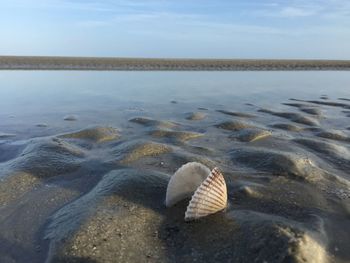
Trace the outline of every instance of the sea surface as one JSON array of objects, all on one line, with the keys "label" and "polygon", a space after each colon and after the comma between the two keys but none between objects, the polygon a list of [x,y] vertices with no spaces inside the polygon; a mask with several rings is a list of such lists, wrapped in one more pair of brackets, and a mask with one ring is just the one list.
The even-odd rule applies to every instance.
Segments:
[{"label": "sea surface", "polygon": [[[350,173],[350,73],[345,71],[192,72],[0,71],[0,262],[194,262],[350,262]],[[190,223],[183,221],[189,198],[170,208],[164,206],[167,183],[175,171],[188,162],[199,162],[211,169],[217,167],[223,172],[228,190],[228,206],[226,210]]]}]

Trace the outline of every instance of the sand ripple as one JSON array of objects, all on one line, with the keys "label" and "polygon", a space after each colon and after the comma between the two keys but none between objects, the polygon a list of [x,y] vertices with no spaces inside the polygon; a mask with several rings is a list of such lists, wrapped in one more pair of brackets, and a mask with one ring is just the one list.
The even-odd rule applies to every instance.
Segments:
[{"label": "sand ripple", "polygon": [[[174,112],[171,118],[177,122],[147,117],[126,118],[117,124],[124,129],[104,126],[91,126],[78,130],[29,139],[20,139],[21,131],[18,136],[0,136],[0,262],[84,262],[310,262],[350,262],[349,220],[350,208],[350,160],[349,129],[344,110],[348,103],[328,100],[299,100],[279,106],[295,111],[276,111],[263,109],[257,112],[206,111],[208,115],[195,111],[185,115],[180,103],[169,105]],[[169,209],[164,204],[167,183],[173,172],[183,164],[192,161],[197,161],[211,168],[218,166],[224,173],[228,189],[228,206],[226,210],[191,223],[184,223],[184,213],[189,200],[184,200]],[[49,129],[36,129],[49,133],[53,129],[51,125]],[[195,105],[189,111],[203,107]],[[282,117],[284,122],[275,122]]]},{"label": "sand ripple", "polygon": [[60,137],[65,138],[72,138],[77,139],[90,140],[98,143],[113,140],[119,138],[119,134],[117,130],[115,128],[109,127],[104,127],[96,126],[98,127],[93,127],[85,129],[75,132],[61,135]]},{"label": "sand ripple", "polygon": [[248,128],[252,128],[255,127],[250,124],[244,122],[238,121],[227,121],[220,123],[216,125],[214,125],[218,128],[224,129],[227,130],[236,131]]}]

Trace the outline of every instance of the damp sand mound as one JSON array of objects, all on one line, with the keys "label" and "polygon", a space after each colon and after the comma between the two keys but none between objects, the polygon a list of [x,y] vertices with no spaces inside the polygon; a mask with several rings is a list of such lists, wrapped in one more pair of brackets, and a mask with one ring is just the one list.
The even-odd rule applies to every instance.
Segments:
[{"label": "damp sand mound", "polygon": [[316,136],[333,140],[346,142],[350,142],[350,136],[349,136],[345,133],[343,131],[335,130],[322,130],[320,131],[315,133]]},{"label": "damp sand mound", "polygon": [[208,115],[202,112],[191,112],[186,114],[186,119],[188,120],[197,121],[205,119],[207,116]]},{"label": "damp sand mound", "polygon": [[307,113],[311,115],[321,116],[322,114],[321,110],[315,106],[314,105],[310,105],[298,103],[282,103],[285,105],[295,107],[299,109],[301,111]]},{"label": "damp sand mound", "polygon": [[237,112],[225,110],[218,110],[216,111],[227,115],[228,115],[236,117],[247,118],[255,118],[256,116],[252,114],[240,112]]},{"label": "damp sand mound", "polygon": [[[237,210],[228,214],[240,225],[240,230],[237,234],[241,237],[250,233],[254,233],[251,238],[247,239],[240,244],[241,249],[234,253],[238,261],[263,262],[308,262],[312,263],[321,262],[330,262],[325,248],[327,244],[327,238],[322,225],[323,222],[315,219],[308,223],[302,223],[279,216],[251,211]],[[313,225],[312,230],[310,230],[310,225]],[[243,249],[245,253],[240,253]],[[246,254],[247,251],[251,252]]]},{"label": "damp sand mound", "polygon": [[250,128],[254,128],[254,126],[248,123],[243,122],[239,121],[226,121],[215,125],[215,127],[222,129],[234,131],[238,131],[244,129]]},{"label": "damp sand mound", "polygon": [[317,120],[310,117],[305,116],[299,113],[289,112],[278,112],[266,109],[260,109],[259,112],[267,113],[272,115],[288,119],[294,122],[307,125],[310,126],[319,126],[319,122]]},{"label": "damp sand mound", "polygon": [[179,141],[181,142],[186,141],[193,139],[198,138],[203,136],[203,134],[195,132],[183,131],[162,130],[161,130],[154,130],[150,132],[150,135],[154,137],[162,138],[170,140]]},{"label": "damp sand mound", "polygon": [[270,126],[273,128],[281,129],[283,130],[297,132],[302,130],[302,128],[298,126],[288,123],[276,123]]},{"label": "damp sand mound", "polygon": [[229,137],[232,139],[237,140],[244,142],[252,142],[256,141],[261,140],[268,137],[272,135],[272,134],[270,131],[261,129],[251,128],[248,128],[240,130]]},{"label": "damp sand mound", "polygon": [[130,122],[135,123],[148,127],[158,128],[162,128],[169,129],[174,128],[178,126],[177,124],[169,121],[161,121],[150,118],[144,117],[137,117],[129,120]]},{"label": "damp sand mound", "polygon": [[75,132],[64,134],[59,137],[63,138],[78,139],[84,140],[87,140],[98,143],[114,140],[119,138],[120,136],[117,129],[116,129],[112,127],[108,127],[96,126],[97,127],[93,127],[85,129]]},{"label": "damp sand mound", "polygon": [[36,139],[30,141],[20,153],[14,158],[6,162],[0,164],[0,169],[1,173],[0,180],[0,203],[3,205],[18,198],[25,193],[31,190],[43,180],[75,172],[80,169],[85,156],[85,152],[77,146],[68,143],[59,138],[53,137],[54,138]]},{"label": "damp sand mound", "polygon": [[319,155],[326,160],[329,160],[330,164],[341,168],[342,169],[350,169],[350,152],[347,147],[342,146],[335,143],[322,141],[321,140],[301,138],[300,138],[293,140],[296,142],[311,150],[316,154]]},{"label": "damp sand mound", "polygon": [[233,161],[258,170],[262,171],[269,172],[276,175],[291,176],[297,178],[309,181],[319,180],[319,178],[321,175],[313,162],[306,156],[299,155],[291,152],[278,151],[269,149],[263,149],[252,147],[248,147],[250,148],[245,148],[231,151],[230,154]]},{"label": "damp sand mound", "polygon": [[51,223],[46,232],[46,236],[50,241],[50,257],[53,262],[62,262],[77,258],[88,258],[96,262],[116,261],[121,262],[144,262],[155,256],[157,260],[166,260],[164,247],[157,234],[159,226],[164,218],[164,206],[158,202],[165,194],[168,176],[160,173],[140,171],[131,169],[123,169],[110,172],[105,175],[99,183],[87,194],[58,211],[53,217]]},{"label": "damp sand mound", "polygon": [[119,163],[125,165],[129,164],[138,160],[145,157],[156,157],[163,154],[173,151],[171,147],[165,144],[158,143],[150,141],[137,140],[135,141],[125,142],[118,145],[111,150],[110,155],[113,159],[108,162]]},{"label": "damp sand mound", "polygon": [[113,170],[104,176],[97,186],[88,193],[55,213],[46,231],[46,237],[49,242],[49,258],[51,262],[62,262],[77,259],[88,259],[94,262],[118,261],[118,262],[171,261],[192,262],[195,256],[197,262],[228,261],[239,261],[250,262],[256,260],[274,262],[283,262],[288,259],[292,262],[328,262],[326,250],[327,242],[322,223],[307,217],[303,221],[298,221],[281,216],[256,212],[249,210],[238,210],[229,208],[226,213],[219,213],[192,224],[185,223],[181,212],[185,207],[185,202],[181,202],[175,207],[167,209],[157,201],[164,197],[169,176],[161,173],[148,172],[130,169]]},{"label": "damp sand mound", "polygon": [[64,117],[63,120],[68,121],[77,121],[78,119],[79,118],[75,115],[68,115]]},{"label": "damp sand mound", "polygon": [[78,169],[85,155],[84,150],[77,146],[56,137],[37,140],[35,138],[26,146],[18,157],[3,164],[3,168],[7,168],[7,170],[15,172],[26,172],[34,175],[38,177],[51,177],[72,172]]}]

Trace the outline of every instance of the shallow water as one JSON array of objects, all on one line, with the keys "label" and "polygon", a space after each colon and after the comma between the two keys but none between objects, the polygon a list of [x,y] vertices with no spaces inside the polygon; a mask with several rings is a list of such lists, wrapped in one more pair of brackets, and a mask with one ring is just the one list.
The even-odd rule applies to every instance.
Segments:
[{"label": "shallow water", "polygon": [[[142,114],[162,118],[176,119],[179,114],[188,111],[195,111],[197,107],[212,108],[228,107],[233,110],[245,111],[251,109],[244,103],[248,103],[263,107],[268,107],[272,104],[278,108],[278,103],[294,97],[301,99],[315,99],[322,95],[328,95],[333,99],[340,97],[349,97],[350,89],[350,74],[346,72],[198,72],[104,72],[50,71],[2,71],[0,75],[0,117],[1,121],[0,132],[20,132],[22,137],[35,136],[43,130],[34,126],[40,124],[45,124],[53,129],[64,130],[75,128],[81,128],[93,124],[118,124],[131,116]],[[65,116],[74,115],[79,116],[79,122],[69,123],[63,120]],[[172,104],[171,101],[175,101],[180,104]]]},{"label": "shallow water", "polygon": [[[345,72],[114,72],[26,71],[2,71],[0,77],[0,262],[7,262],[80,262],[107,262],[112,260],[138,262],[191,262],[195,259],[199,262],[286,262],[349,262],[350,240],[346,230],[350,225],[350,74]],[[227,210],[194,223],[184,223],[183,218],[188,199],[166,210],[164,202],[167,181],[177,168],[189,161],[201,162],[211,168],[218,166],[224,173],[228,188],[230,206]],[[218,242],[214,246],[207,239],[208,234]]]}]

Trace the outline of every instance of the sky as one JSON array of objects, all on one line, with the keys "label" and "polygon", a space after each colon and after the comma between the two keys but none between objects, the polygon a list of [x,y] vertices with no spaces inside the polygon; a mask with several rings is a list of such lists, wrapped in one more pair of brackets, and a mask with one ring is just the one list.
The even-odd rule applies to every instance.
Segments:
[{"label": "sky", "polygon": [[319,59],[350,59],[350,0],[228,0],[81,0],[0,0],[0,55],[80,56],[195,58],[214,58]]}]

